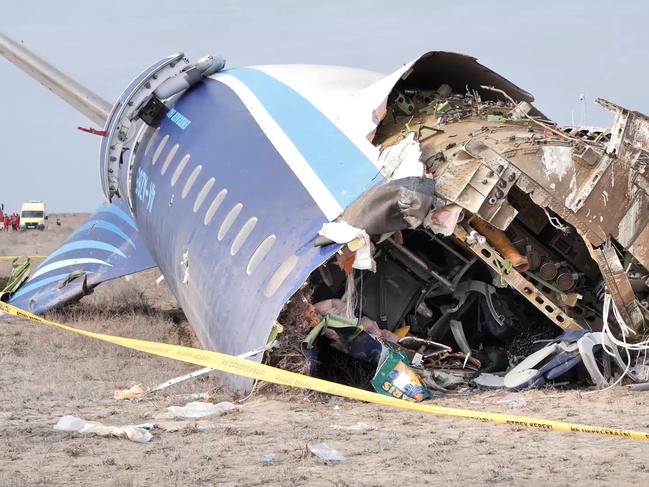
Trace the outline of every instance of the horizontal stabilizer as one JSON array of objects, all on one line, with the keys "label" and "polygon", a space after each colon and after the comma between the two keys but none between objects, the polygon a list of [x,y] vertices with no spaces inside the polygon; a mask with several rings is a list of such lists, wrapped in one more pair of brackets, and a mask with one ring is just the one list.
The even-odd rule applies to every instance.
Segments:
[{"label": "horizontal stabilizer", "polygon": [[91,292],[94,287],[103,282],[145,270],[156,266],[139,235],[136,224],[124,206],[122,200],[117,200],[110,204],[105,203],[84,223],[75,230],[59,248],[50,254],[11,297],[9,303],[35,313],[40,313],[52,308],[77,300]]},{"label": "horizontal stabilizer", "polygon": [[112,105],[51,65],[21,45],[0,32],[0,55],[15,65],[91,120],[99,125],[103,126],[109,115]]}]

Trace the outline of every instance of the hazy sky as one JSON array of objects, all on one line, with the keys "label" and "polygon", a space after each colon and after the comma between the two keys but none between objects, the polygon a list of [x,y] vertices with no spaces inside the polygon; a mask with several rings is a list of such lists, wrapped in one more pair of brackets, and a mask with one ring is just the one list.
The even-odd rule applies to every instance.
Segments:
[{"label": "hazy sky", "polygon": [[[209,54],[222,54],[231,66],[277,63],[317,63],[355,66],[387,73],[428,50],[450,50],[469,54],[536,96],[536,106],[559,123],[571,124],[571,112],[578,124],[584,110],[577,97],[583,92],[586,97],[586,124],[610,126],[611,117],[592,102],[598,96],[649,114],[648,73],[649,35],[646,31],[649,1],[553,1],[493,0],[403,1],[353,0],[324,2],[312,0],[218,1],[109,1],[67,0],[62,2],[21,0],[3,3],[0,16],[0,30],[26,46],[112,103],[129,81],[152,62],[179,50],[193,59]],[[102,202],[98,164],[99,138],[79,132],[75,127],[91,123],[9,63],[0,59],[0,87],[3,105],[0,120],[0,200],[12,211],[27,199],[44,199],[52,211],[90,211]]]}]

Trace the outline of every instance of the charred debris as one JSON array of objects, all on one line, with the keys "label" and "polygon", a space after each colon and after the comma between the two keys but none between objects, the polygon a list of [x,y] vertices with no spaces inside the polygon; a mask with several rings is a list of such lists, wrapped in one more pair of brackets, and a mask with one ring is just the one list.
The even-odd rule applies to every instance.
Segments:
[{"label": "charred debris", "polygon": [[599,99],[598,103],[616,114],[612,130],[556,126],[531,104],[531,96],[468,57],[449,53],[430,53],[407,71],[375,114],[380,123],[370,138],[379,151],[386,182],[375,186],[345,210],[339,221],[324,225],[316,245],[342,244],[336,256],[316,270],[286,305],[278,319],[285,331],[279,336],[282,346],[269,357],[274,364],[416,402],[455,388],[500,387],[517,390],[549,384],[596,385],[648,382],[646,356],[649,249],[649,182],[646,171],[649,160],[649,118]]}]

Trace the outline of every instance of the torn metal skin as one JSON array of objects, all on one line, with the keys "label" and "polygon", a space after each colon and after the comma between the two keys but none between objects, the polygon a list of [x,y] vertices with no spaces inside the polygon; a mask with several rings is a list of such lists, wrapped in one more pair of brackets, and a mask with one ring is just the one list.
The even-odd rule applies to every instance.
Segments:
[{"label": "torn metal skin", "polygon": [[[307,282],[315,308],[321,310],[323,303],[337,302],[337,313],[360,323],[354,332],[330,331],[321,342],[311,340],[309,362],[315,375],[340,380],[364,387],[377,369],[372,359],[388,346],[406,355],[429,388],[440,392],[465,383],[477,372],[505,371],[535,354],[541,355],[549,370],[529,381],[515,382],[513,389],[536,386],[567,372],[583,360],[594,383],[605,386],[613,378],[610,368],[598,375],[594,364],[609,359],[577,351],[578,342],[587,330],[603,330],[605,297],[609,294],[626,326],[641,336],[645,331],[645,308],[649,299],[647,181],[644,168],[649,160],[649,125],[645,116],[602,102],[618,114],[612,130],[583,127],[558,127],[532,105],[532,96],[465,55],[433,51],[407,66],[385,93],[385,98],[375,111],[377,122],[368,139],[378,149],[381,172],[387,181],[367,191],[344,210],[339,220],[367,233],[371,241],[373,267],[352,267],[354,252],[348,244],[342,250],[346,266],[331,259],[312,273]],[[434,343],[460,351],[458,369],[432,361]],[[475,357],[478,369],[467,372],[466,367]],[[543,341],[550,342],[542,352],[534,351]],[[298,307],[294,299],[284,308]]]},{"label": "torn metal skin", "polygon": [[[584,277],[593,284],[601,278],[600,288],[610,293],[627,326],[637,332],[644,332],[645,315],[628,276],[628,270],[646,277],[649,266],[649,180],[646,173],[649,160],[649,118],[603,100],[597,102],[617,115],[611,131],[586,128],[559,128],[530,105],[531,96],[502,79],[498,86],[488,69],[476,73],[474,59],[448,53],[432,53],[429,57],[420,59],[396,84],[388,100],[386,116],[378,127],[373,143],[385,150],[413,136],[421,153],[422,171],[436,181],[436,194],[449,203],[454,203],[514,237],[525,234],[525,238],[514,241],[523,254],[546,253],[537,263],[541,265],[548,260],[561,260],[555,267],[567,268],[558,287],[571,287],[571,281]],[[566,306],[566,302],[576,302],[537,280],[510,269],[503,271],[495,262],[502,257],[485,245],[466,246],[502,276],[505,281],[559,326],[565,329],[597,328],[601,304],[593,292],[576,306]],[[464,243],[470,229],[457,226],[454,236]],[[559,228],[547,245],[548,223]],[[450,62],[453,72],[443,72]],[[579,245],[575,233],[585,242]]]}]

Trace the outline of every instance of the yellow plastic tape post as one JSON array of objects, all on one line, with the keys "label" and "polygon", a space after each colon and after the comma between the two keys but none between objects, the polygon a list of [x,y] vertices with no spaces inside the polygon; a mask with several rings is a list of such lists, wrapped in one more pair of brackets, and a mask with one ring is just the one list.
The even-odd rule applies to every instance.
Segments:
[{"label": "yellow plastic tape post", "polygon": [[639,440],[649,440],[649,433],[573,423],[496,413],[483,412],[410,402],[351,387],[295,373],[221,353],[168,344],[108,335],[75,328],[47,320],[3,302],[0,302],[0,310],[15,316],[150,354],[169,358],[237,375],[282,385],[311,390],[329,394],[386,406],[432,414],[472,419],[492,423],[547,430],[583,433]]}]

